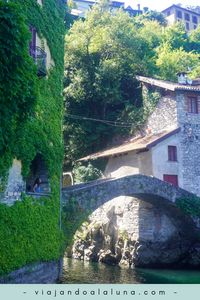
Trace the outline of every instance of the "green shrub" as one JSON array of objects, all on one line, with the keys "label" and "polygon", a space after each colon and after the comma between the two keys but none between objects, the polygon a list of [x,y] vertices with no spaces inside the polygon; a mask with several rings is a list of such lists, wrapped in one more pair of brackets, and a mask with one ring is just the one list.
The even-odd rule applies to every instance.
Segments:
[{"label": "green shrub", "polygon": [[86,166],[84,166],[79,163],[79,164],[76,165],[73,171],[74,172],[75,180],[76,183],[82,183],[98,179],[99,178],[102,176],[102,172],[98,169],[96,168],[90,163]]},{"label": "green shrub", "polygon": [[196,196],[194,196],[190,198],[184,197],[180,198],[176,200],[176,204],[182,211],[188,215],[192,216],[193,217],[200,217],[200,198]]}]

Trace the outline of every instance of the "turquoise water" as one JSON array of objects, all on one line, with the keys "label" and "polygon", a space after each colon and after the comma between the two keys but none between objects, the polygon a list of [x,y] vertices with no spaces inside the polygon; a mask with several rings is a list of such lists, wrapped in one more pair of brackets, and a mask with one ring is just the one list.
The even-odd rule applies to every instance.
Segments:
[{"label": "turquoise water", "polygon": [[148,283],[156,284],[154,283],[160,283],[173,284],[171,283],[185,284],[200,283],[200,270],[196,271],[190,270],[178,270],[158,269],[160,270],[152,269],[139,269],[121,268],[118,266],[111,266],[99,263],[87,262],[77,260],[68,258],[64,258],[64,266],[63,277],[60,283],[71,284],[76,284],[80,283],[85,284],[97,284],[95,283],[104,284],[108,283],[125,284]]}]

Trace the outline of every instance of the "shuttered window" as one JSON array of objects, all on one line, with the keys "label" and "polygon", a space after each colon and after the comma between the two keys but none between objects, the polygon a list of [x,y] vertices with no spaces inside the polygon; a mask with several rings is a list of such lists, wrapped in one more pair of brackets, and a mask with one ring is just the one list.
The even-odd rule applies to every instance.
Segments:
[{"label": "shuttered window", "polygon": [[168,146],[168,160],[171,161],[177,161],[177,147],[175,146]]},{"label": "shuttered window", "polygon": [[191,113],[198,114],[198,101],[197,97],[191,97],[189,98],[188,99],[188,112]]},{"label": "shuttered window", "polygon": [[175,175],[164,174],[163,176],[163,180],[166,182],[173,184],[173,185],[178,187],[178,177],[179,176]]}]

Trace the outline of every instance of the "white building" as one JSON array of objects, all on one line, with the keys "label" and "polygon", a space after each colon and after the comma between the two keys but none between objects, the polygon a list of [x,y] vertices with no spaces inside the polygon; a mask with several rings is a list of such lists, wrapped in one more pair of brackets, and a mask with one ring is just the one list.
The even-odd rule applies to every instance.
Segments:
[{"label": "white building", "polygon": [[138,76],[138,80],[142,83],[143,92],[148,92],[149,90],[158,91],[160,94],[160,99],[157,104],[154,111],[149,117],[146,123],[142,129],[143,134],[136,136],[120,145],[97,153],[92,154],[79,160],[84,161],[103,158],[107,158],[107,164],[104,173],[104,177],[120,177],[135,174],[142,174],[152,176],[168,182],[194,193],[200,195],[200,122],[200,80],[195,80],[192,84],[183,83],[184,74],[180,74],[181,83],[177,83]]},{"label": "white building", "polygon": [[190,10],[189,10],[177,5],[172,5],[161,12],[165,15],[169,25],[171,25],[177,22],[182,22],[185,24],[185,28],[188,32],[189,31],[196,29],[200,23],[200,13]]}]

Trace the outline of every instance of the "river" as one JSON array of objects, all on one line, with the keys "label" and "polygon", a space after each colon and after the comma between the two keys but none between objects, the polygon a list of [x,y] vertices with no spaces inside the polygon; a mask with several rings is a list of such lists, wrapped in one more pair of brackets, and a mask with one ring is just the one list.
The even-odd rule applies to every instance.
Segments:
[{"label": "river", "polygon": [[132,284],[145,283],[149,284],[162,283],[170,284],[174,283],[181,284],[193,284],[191,283],[200,284],[200,271],[186,270],[174,270],[162,269],[158,270],[154,269],[140,269],[122,268],[118,266],[111,266],[100,263],[98,263],[83,261],[68,258],[64,258],[64,262],[63,277],[60,283],[69,284],[106,284],[110,283],[115,284]]}]

